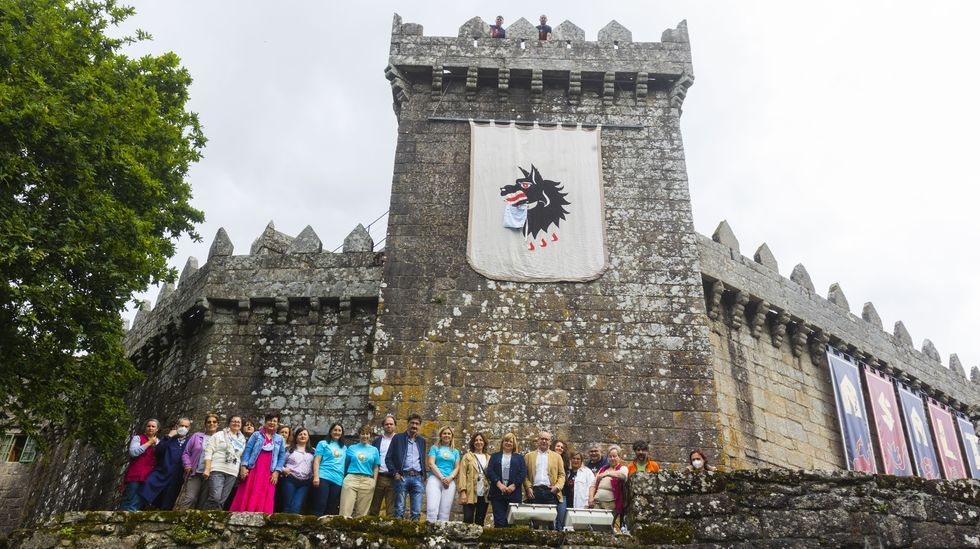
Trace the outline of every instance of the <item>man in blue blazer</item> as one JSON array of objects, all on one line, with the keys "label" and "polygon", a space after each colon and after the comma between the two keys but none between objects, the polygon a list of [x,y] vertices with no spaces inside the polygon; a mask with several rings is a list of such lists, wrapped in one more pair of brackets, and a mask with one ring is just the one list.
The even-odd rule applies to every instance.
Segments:
[{"label": "man in blue blazer", "polygon": [[422,495],[424,491],[426,444],[424,438],[418,434],[421,424],[421,416],[412,413],[408,418],[408,428],[406,432],[394,435],[385,458],[385,464],[388,471],[394,475],[395,513],[395,518],[404,518],[405,510],[405,493],[410,494],[411,520],[420,521],[421,515]]}]

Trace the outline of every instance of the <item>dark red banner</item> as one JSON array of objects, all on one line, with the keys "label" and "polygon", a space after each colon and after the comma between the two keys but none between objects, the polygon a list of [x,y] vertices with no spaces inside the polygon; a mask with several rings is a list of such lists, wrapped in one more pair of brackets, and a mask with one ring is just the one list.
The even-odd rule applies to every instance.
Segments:
[{"label": "dark red banner", "polygon": [[877,431],[877,438],[883,462],[883,473],[899,476],[913,476],[913,470],[906,443],[905,434],[892,382],[887,378],[870,369],[865,369],[865,377]]},{"label": "dark red banner", "polygon": [[951,414],[940,404],[929,398],[928,408],[936,443],[936,447],[945,478],[951,480],[967,478],[959,443]]}]

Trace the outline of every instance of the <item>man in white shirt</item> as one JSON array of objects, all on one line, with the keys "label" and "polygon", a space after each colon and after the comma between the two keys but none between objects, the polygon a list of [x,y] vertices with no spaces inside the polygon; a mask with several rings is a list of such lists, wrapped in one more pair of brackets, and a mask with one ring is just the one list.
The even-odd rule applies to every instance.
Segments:
[{"label": "man in white shirt", "polygon": [[551,439],[551,434],[542,430],[538,435],[537,442],[537,449],[528,453],[525,457],[527,469],[527,477],[524,484],[526,499],[529,503],[540,504],[557,505],[561,499],[561,491],[565,482],[564,464],[560,455],[550,449]]},{"label": "man in white shirt", "polygon": [[394,485],[393,481],[394,473],[388,470],[385,459],[393,437],[395,433],[396,424],[394,416],[389,414],[384,417],[382,425],[383,434],[375,438],[372,445],[378,449],[380,454],[380,465],[379,472],[372,501],[369,512],[370,516],[380,516],[381,503],[384,499],[386,516],[394,517],[395,502]]}]

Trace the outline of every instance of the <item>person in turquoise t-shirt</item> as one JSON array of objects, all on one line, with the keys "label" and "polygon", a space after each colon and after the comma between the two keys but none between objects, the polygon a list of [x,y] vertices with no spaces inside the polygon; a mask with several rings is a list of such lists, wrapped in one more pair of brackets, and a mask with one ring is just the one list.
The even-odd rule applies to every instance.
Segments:
[{"label": "person in turquoise t-shirt", "polygon": [[321,441],[317,444],[314,455],[312,484],[316,491],[314,506],[314,514],[318,516],[338,514],[346,461],[346,449],[342,442],[344,431],[342,426],[338,423],[334,423],[330,428],[327,439]]},{"label": "person in turquoise t-shirt", "polygon": [[431,473],[426,481],[426,518],[427,522],[448,521],[456,490],[455,480],[459,472],[460,458],[460,452],[452,447],[454,434],[452,428],[445,427],[439,431],[439,442],[431,447],[427,455],[427,467]]},{"label": "person in turquoise t-shirt", "polygon": [[371,444],[373,434],[370,426],[366,425],[361,428],[359,435],[360,442],[347,448],[346,454],[348,465],[342,488],[340,504],[340,515],[347,517],[360,517],[368,514],[374,493],[380,465],[380,451]]}]

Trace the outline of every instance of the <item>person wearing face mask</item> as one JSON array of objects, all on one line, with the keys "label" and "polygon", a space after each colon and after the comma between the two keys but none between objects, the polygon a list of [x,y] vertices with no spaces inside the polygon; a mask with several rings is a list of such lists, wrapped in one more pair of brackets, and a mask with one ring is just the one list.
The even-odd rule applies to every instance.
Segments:
[{"label": "person wearing face mask", "polygon": [[205,468],[204,459],[204,449],[212,437],[217,432],[219,420],[216,414],[207,414],[205,421],[205,431],[192,434],[185,445],[182,456],[182,460],[185,476],[183,486],[175,509],[179,510],[186,509],[202,509],[207,496],[207,480],[202,476]]},{"label": "person wearing face mask", "polygon": [[265,424],[263,429],[254,433],[249,438],[244,451],[239,476],[244,482],[237,491],[231,507],[231,512],[262,512],[270,515],[274,510],[275,489],[285,460],[285,439],[276,431],[280,417],[278,413],[270,413],[265,416]]},{"label": "person wearing face mask", "polygon": [[699,473],[715,471],[715,467],[708,464],[705,456],[700,449],[694,449],[689,455],[689,464],[686,468],[688,472]]},{"label": "person wearing face mask", "polygon": [[172,510],[182,485],[184,472],[182,458],[183,451],[188,438],[191,422],[188,418],[182,417],[178,421],[174,429],[155,446],[155,467],[141,487],[138,494],[144,505],[149,504],[161,510]]},{"label": "person wearing face mask", "polygon": [[207,510],[221,510],[229,498],[236,483],[240,470],[241,457],[244,452],[246,440],[241,431],[243,422],[241,416],[234,415],[229,418],[228,427],[212,436],[204,451],[204,458],[205,468],[202,475],[208,482],[208,497],[203,507]]}]

